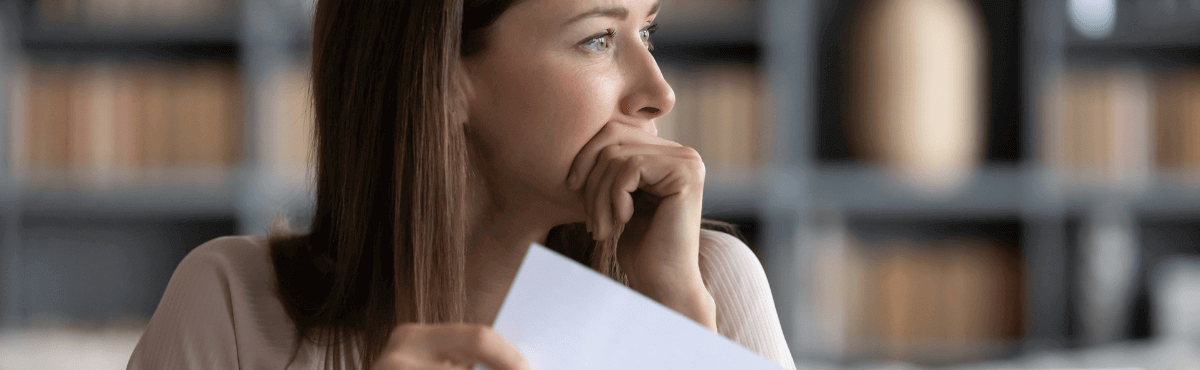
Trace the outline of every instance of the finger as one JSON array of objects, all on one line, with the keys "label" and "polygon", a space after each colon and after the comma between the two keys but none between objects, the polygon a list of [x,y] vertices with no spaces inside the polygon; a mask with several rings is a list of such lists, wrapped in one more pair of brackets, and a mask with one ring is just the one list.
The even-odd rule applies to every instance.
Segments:
[{"label": "finger", "polygon": [[590,140],[584,146],[576,156],[568,173],[568,188],[576,190],[583,186],[585,177],[596,163],[599,152],[609,145],[649,144],[677,147],[682,145],[649,134],[643,131],[634,129],[627,125],[613,122],[608,124]]},{"label": "finger", "polygon": [[616,219],[619,224],[626,224],[632,219],[635,209],[633,194],[638,189],[641,184],[641,174],[647,160],[644,156],[634,156],[629,159],[624,167],[617,173],[612,182],[612,189],[609,191],[613,199],[612,204]]},{"label": "finger", "polygon": [[595,218],[600,226],[598,235],[593,235],[601,240],[611,238],[616,226],[614,221],[611,191],[614,177],[628,164],[626,158],[617,158],[608,161],[604,171],[593,190],[595,198],[592,199],[595,211]]},{"label": "finger", "polygon": [[592,174],[604,174],[606,166],[613,160],[636,155],[649,156],[665,156],[676,157],[676,159],[691,159],[697,151],[687,147],[671,147],[671,145],[647,144],[613,144],[600,150],[600,154],[595,156],[594,167],[588,168],[588,172],[584,173],[587,177],[583,182],[584,195],[590,199],[594,198],[587,192],[589,186],[595,186],[594,181],[599,180]]},{"label": "finger", "polygon": [[703,162],[696,156],[689,158],[683,158],[649,157],[640,174],[640,180],[639,189],[650,195],[659,199],[681,193],[690,193],[696,196],[702,196],[705,175]]},{"label": "finger", "polygon": [[676,150],[676,155],[669,157],[658,156],[649,158],[642,171],[639,188],[654,196],[663,197],[685,191],[695,191],[698,195],[702,192],[705,175],[705,168],[702,159],[693,148],[683,147]]},{"label": "finger", "polygon": [[592,235],[594,240],[599,240],[603,238],[600,229],[600,220],[598,217],[599,211],[595,200],[598,195],[598,189],[604,173],[617,155],[620,150],[620,145],[610,145],[602,150],[596,158],[595,167],[586,173],[587,178],[583,188],[584,202],[589,220]]},{"label": "finger", "polygon": [[430,345],[437,358],[449,360],[461,364],[471,365],[480,363],[492,370],[528,370],[529,366],[524,356],[510,343],[492,329],[483,325],[460,324],[445,325],[444,330],[437,330],[431,334]]}]

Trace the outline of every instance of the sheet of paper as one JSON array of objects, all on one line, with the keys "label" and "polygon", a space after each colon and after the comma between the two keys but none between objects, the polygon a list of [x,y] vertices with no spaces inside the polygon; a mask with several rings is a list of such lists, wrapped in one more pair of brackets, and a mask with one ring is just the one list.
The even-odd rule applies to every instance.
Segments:
[{"label": "sheet of paper", "polygon": [[662,305],[570,259],[535,243],[530,247],[494,324],[494,329],[515,345],[527,358],[534,370],[637,369],[766,369],[779,370],[779,366]]}]

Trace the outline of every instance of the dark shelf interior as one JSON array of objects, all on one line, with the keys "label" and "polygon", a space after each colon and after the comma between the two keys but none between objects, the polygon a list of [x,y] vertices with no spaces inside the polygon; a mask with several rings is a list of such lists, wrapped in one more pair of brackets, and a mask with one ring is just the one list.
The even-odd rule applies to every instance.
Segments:
[{"label": "dark shelf interior", "polygon": [[232,218],[175,219],[167,218],[127,218],[109,219],[58,217],[27,217],[21,221],[22,265],[19,296],[23,299],[28,320],[107,320],[117,318],[147,318],[153,313],[176,266],[190,250],[213,238],[236,233],[236,221]]},{"label": "dark shelf interior", "polygon": [[94,59],[99,58],[122,59],[179,60],[213,59],[224,60],[237,60],[240,48],[240,44],[237,37],[239,20],[235,14],[192,24],[176,25],[91,25],[81,21],[59,24],[48,24],[43,22],[38,15],[33,1],[25,1],[19,4],[18,14],[19,44],[26,54],[35,59],[45,60]]}]

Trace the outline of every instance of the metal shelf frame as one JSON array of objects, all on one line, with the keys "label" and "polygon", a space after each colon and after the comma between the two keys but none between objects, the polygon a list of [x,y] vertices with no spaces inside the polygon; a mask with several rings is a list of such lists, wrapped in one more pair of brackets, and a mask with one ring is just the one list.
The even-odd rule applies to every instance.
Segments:
[{"label": "metal shelf frame", "polygon": [[[10,122],[11,102],[10,89],[0,87],[0,277],[4,281],[0,285],[0,325],[17,324],[16,319],[22,316],[19,293],[22,285],[22,251],[20,245],[20,227],[22,214],[19,196],[19,185],[15,177],[15,160],[10,146],[5,144],[13,140],[13,130]],[[15,12],[17,4],[13,2],[4,2],[0,7],[0,81],[8,81],[15,59],[15,41],[19,31],[16,26]]]}]

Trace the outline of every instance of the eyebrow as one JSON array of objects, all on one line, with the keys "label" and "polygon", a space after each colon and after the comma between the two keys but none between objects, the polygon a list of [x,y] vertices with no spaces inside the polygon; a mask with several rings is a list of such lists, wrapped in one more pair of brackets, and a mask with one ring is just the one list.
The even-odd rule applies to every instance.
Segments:
[{"label": "eyebrow", "polygon": [[[629,11],[626,7],[600,7],[579,14],[573,17],[563,24],[564,26],[591,17],[604,17],[624,20],[628,17]],[[657,14],[660,8],[661,3],[656,1],[646,16],[651,16]]]}]

